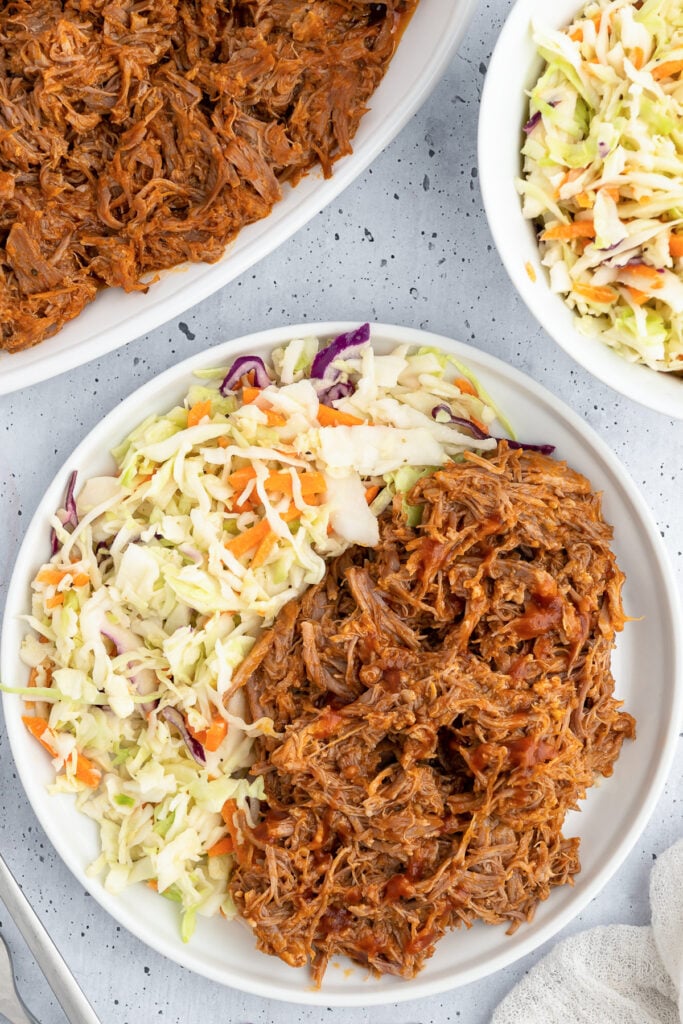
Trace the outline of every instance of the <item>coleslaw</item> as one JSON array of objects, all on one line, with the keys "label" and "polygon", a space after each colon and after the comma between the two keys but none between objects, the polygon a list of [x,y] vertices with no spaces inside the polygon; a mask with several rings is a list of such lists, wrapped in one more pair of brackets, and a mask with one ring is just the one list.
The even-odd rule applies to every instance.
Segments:
[{"label": "coleslaw", "polygon": [[497,447],[489,429],[496,419],[510,429],[488,394],[463,365],[439,350],[398,346],[384,356],[373,351],[368,324],[322,347],[317,338],[295,338],[265,360],[243,356],[230,367],[198,373],[181,405],[141,422],[113,452],[113,473],[79,483],[72,473],[63,508],[51,519],[53,556],[36,573],[21,658],[30,669],[28,685],[2,688],[24,697],[26,726],[49,753],[56,774],[50,791],[75,793],[79,808],[98,824],[101,853],[89,869],[112,892],[143,881],[180,905],[182,937],[190,939],[197,915],[235,914],[226,886],[237,841],[232,815],[238,806],[255,822],[263,796],[262,779],[249,776],[254,735],[274,734],[271,719],[248,721],[243,691],[233,684],[234,672],[284,605],[323,578],[327,561],[353,544],[375,545],[378,538],[377,516],[395,500],[403,501],[409,520],[419,521],[420,510],[405,500],[416,479],[468,451],[486,451]]},{"label": "coleslaw", "polygon": [[525,216],[537,223],[542,263],[548,268],[551,290],[562,295],[575,314],[578,330],[607,344],[625,358],[665,372],[683,371],[683,25],[681,0],[598,0],[587,5],[571,25],[560,32],[534,26],[534,40],[546,65],[530,94],[529,120],[524,127],[523,176],[517,183]]}]

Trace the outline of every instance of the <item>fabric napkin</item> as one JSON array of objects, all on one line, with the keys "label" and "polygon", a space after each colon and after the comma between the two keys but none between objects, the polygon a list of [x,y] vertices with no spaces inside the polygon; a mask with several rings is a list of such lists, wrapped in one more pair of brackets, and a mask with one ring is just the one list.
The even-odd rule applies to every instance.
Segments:
[{"label": "fabric napkin", "polygon": [[682,1024],[683,1016],[683,844],[682,839],[659,857],[652,870],[650,888],[652,922],[650,927],[620,925],[597,927],[562,941],[521,980],[496,1009],[490,1024],[654,1024]]}]

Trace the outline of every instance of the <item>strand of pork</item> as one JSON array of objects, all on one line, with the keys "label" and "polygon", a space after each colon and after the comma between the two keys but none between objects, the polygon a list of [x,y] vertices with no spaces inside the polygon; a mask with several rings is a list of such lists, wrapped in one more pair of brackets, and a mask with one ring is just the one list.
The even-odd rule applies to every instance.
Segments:
[{"label": "strand of pork", "polygon": [[146,290],[151,275],[186,261],[215,261],[243,226],[267,215],[281,195],[283,182],[295,183],[316,163],[328,177],[335,159],[351,151],[351,140],[394,51],[402,29],[418,0],[192,0],[11,0],[0,5],[0,349],[15,351],[39,343],[81,312],[103,286]]},{"label": "strand of pork", "polygon": [[259,948],[296,967],[310,961],[319,983],[331,956],[346,955],[376,972],[414,977],[446,929],[480,920],[514,929],[531,918],[539,901],[579,872],[579,840],[562,835],[563,821],[599,775],[610,776],[624,738],[635,736],[635,723],[614,698],[610,659],[616,633],[625,623],[620,594],[623,578],[610,547],[612,530],[602,519],[600,499],[584,477],[543,454],[510,450],[503,443],[489,460],[475,455],[419,481],[408,500],[423,507],[422,525],[408,528],[400,495],[382,522],[378,549],[354,549],[332,563],[322,583],[285,608],[239,669],[234,685],[245,685],[253,717],[271,716],[282,738],[259,738],[254,772],[263,775],[269,808],[254,829],[238,814],[236,860],[231,889],[238,910],[255,931]]}]

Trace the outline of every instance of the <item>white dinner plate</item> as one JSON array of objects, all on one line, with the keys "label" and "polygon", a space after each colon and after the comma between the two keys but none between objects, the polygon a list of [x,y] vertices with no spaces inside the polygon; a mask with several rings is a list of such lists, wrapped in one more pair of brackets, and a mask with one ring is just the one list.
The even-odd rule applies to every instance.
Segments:
[{"label": "white dinner plate", "polygon": [[52,377],[101,356],[164,324],[226,285],[283,243],[345,189],[388,145],[431,93],[462,39],[476,7],[478,0],[420,0],[383,80],[370,100],[370,108],[362,120],[353,142],[353,153],[335,164],[332,178],[325,180],[319,170],[312,171],[295,189],[285,185],[283,198],[266,218],[244,228],[228,247],[222,259],[214,264],[186,264],[164,273],[147,293],[125,293],[120,289],[104,289],[84,311],[55,336],[32,348],[11,355],[0,350],[0,394],[8,393]]},{"label": "white dinner plate", "polygon": [[[253,936],[240,922],[201,918],[190,944],[180,941],[177,908],[141,884],[114,897],[84,871],[98,853],[95,823],[76,811],[71,795],[49,796],[45,790],[53,775],[49,758],[39,749],[21,722],[21,699],[3,694],[6,725],[18,771],[32,807],[57,851],[79,881],[115,919],[150,946],[188,968],[230,986],[261,995],[300,1003],[351,1006],[393,1002],[429,995],[479,979],[526,954],[553,935],[586,905],[622,863],[654,808],[672,758],[683,699],[680,623],[676,591],[661,538],[642,497],[613,453],[583,421],[537,383],[493,357],[435,334],[377,324],[371,333],[377,348],[384,350],[392,343],[440,346],[468,364],[506,412],[523,440],[556,444],[556,455],[585,474],[604,496],[604,515],[615,526],[614,549],[627,578],[624,597],[628,614],[644,619],[630,623],[619,639],[613,662],[618,695],[638,721],[638,740],[626,743],[612,777],[590,791],[580,813],[572,812],[566,822],[565,835],[580,835],[582,868],[575,885],[559,888],[539,907],[534,920],[509,937],[504,927],[476,926],[447,934],[416,980],[374,979],[362,968],[334,959],[319,990],[313,989],[308,969],[292,969],[277,959],[256,952]],[[227,365],[239,354],[263,353],[295,336],[332,337],[356,325],[328,323],[279,328],[219,345],[175,366],[122,401],[81,443],[48,488],[27,531],[10,584],[0,652],[1,678],[23,684],[28,672],[17,654],[25,627],[18,617],[30,608],[29,582],[49,553],[48,516],[61,505],[69,472],[78,470],[80,480],[115,470],[109,451],[146,415],[163,412],[183,399],[195,369]]]},{"label": "white dinner plate", "polygon": [[[584,6],[579,0],[516,0],[497,41],[485,79],[479,118],[478,159],[481,192],[491,232],[501,259],[515,287],[531,312],[548,334],[578,363],[602,382],[635,401],[674,418],[683,419],[683,376],[653,370],[641,364],[630,362],[597,339],[585,337],[576,328],[574,315],[560,295],[551,291],[547,269],[542,266],[533,223],[523,217],[521,200],[514,184],[522,169],[521,148],[523,144],[522,126],[528,118],[528,94],[544,67],[532,40],[531,24],[556,29],[569,25]],[[535,271],[530,278],[528,266]]]}]

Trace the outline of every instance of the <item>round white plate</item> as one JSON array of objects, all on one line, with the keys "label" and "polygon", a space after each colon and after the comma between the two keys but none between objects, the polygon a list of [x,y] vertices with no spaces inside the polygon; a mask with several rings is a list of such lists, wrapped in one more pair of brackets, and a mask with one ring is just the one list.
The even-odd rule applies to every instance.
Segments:
[{"label": "round white plate", "polygon": [[439,80],[462,39],[476,7],[477,0],[421,0],[385,76],[370,101],[370,109],[363,118],[353,142],[353,153],[335,164],[333,176],[326,181],[319,170],[311,172],[296,188],[285,186],[283,197],[268,217],[244,228],[228,247],[222,259],[214,264],[187,264],[162,274],[160,280],[145,294],[106,288],[79,316],[56,335],[37,346],[11,355],[0,350],[0,394],[8,393],[52,377],[101,356],[157,328],[222,288],[282,244],[342,192],[389,144],[426,99]]},{"label": "round white plate", "polygon": [[[533,223],[523,217],[521,200],[514,183],[521,174],[522,126],[528,118],[528,92],[537,81],[543,65],[532,42],[531,23],[557,29],[569,24],[584,5],[578,0],[517,0],[500,34],[489,65],[482,96],[479,121],[478,158],[481,191],[491,232],[500,256],[515,287],[531,312],[546,331],[571,357],[597,378],[631,399],[674,418],[683,419],[683,377],[655,371],[645,366],[629,362],[598,340],[584,337],[575,327],[573,314],[561,297],[550,290],[547,270],[541,264]],[[534,268],[536,280],[531,280],[526,268],[527,264]]]},{"label": "round white plate", "polygon": [[[19,697],[3,694],[5,719],[17,769],[34,810],[57,851],[82,885],[123,925],[148,945],[188,968],[230,986],[261,995],[302,1003],[329,1005],[366,1005],[414,999],[479,979],[529,952],[555,933],[589,902],[623,861],[644,826],[662,788],[673,751],[683,699],[679,613],[675,588],[663,544],[645,503],[615,456],[576,415],[532,380],[494,358],[469,347],[427,332],[376,324],[371,334],[377,347],[385,350],[391,342],[440,346],[468,364],[508,414],[522,439],[556,444],[557,456],[587,475],[596,489],[604,492],[604,516],[615,525],[614,549],[628,578],[624,596],[628,613],[645,619],[628,624],[613,658],[618,695],[638,720],[638,741],[626,744],[613,777],[591,791],[580,812],[569,815],[564,834],[581,836],[582,871],[573,887],[558,888],[539,909],[533,922],[508,937],[503,927],[477,926],[448,934],[416,980],[373,979],[362,969],[342,962],[328,969],[321,991],[314,990],[308,969],[291,969],[277,959],[255,952],[253,936],[240,922],[201,919],[190,944],[181,943],[176,907],[141,884],[114,898],[84,872],[98,853],[94,823],[76,811],[71,796],[49,796],[45,789],[52,776],[51,764],[22,725]],[[108,453],[143,417],[164,411],[184,398],[193,370],[229,364],[238,354],[263,353],[295,336],[333,337],[357,324],[327,323],[279,328],[223,344],[188,359],[138,390],[111,412],[75,450],[46,492],[27,531],[10,584],[0,652],[0,674],[5,681],[24,682],[28,673],[17,654],[25,627],[18,617],[29,609],[29,582],[49,553],[47,517],[61,505],[69,472],[78,470],[80,480],[115,468]]]}]

